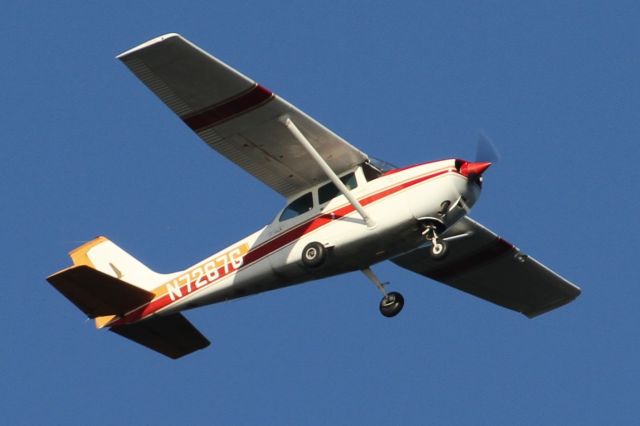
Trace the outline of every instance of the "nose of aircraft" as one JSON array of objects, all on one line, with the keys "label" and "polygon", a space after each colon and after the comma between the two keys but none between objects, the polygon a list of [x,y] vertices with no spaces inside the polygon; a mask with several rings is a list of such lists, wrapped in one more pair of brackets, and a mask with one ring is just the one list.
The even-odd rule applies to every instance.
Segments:
[{"label": "nose of aircraft", "polygon": [[493,164],[490,162],[465,162],[460,168],[460,172],[463,176],[467,177],[474,176],[480,176]]}]

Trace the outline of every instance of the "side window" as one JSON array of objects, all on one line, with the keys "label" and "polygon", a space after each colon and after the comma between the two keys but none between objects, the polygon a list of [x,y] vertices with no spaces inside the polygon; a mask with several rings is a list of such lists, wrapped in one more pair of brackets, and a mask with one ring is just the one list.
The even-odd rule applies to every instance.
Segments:
[{"label": "side window", "polygon": [[[323,204],[341,194],[336,186],[331,182],[330,182],[319,188],[318,192],[319,204]],[[349,173],[341,178],[341,180],[345,185],[349,189],[353,189],[357,187],[357,183],[356,178],[354,173]]]},{"label": "side window", "polygon": [[310,192],[293,201],[285,208],[278,221],[284,221],[290,219],[307,212],[313,208],[313,202],[312,193]]}]

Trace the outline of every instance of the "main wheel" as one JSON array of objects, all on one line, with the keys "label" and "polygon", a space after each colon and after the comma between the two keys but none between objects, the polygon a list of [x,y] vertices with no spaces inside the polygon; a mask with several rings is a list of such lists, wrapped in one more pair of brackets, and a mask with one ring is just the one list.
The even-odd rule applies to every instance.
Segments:
[{"label": "main wheel", "polygon": [[304,265],[311,267],[317,267],[321,265],[325,260],[326,256],[326,248],[321,243],[317,242],[312,242],[307,244],[303,250],[301,259]]},{"label": "main wheel", "polygon": [[441,260],[447,255],[448,249],[447,243],[445,241],[438,238],[431,246],[429,252],[431,258],[435,260]]},{"label": "main wheel", "polygon": [[396,292],[391,292],[384,296],[380,303],[380,311],[383,316],[388,317],[392,317],[397,315],[402,309],[404,305],[404,298],[400,293]]}]

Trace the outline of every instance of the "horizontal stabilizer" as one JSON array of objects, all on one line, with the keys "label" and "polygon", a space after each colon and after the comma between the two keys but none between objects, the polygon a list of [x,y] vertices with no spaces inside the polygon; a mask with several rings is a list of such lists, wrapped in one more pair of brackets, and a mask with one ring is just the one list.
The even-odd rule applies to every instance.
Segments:
[{"label": "horizontal stabilizer", "polygon": [[181,314],[174,314],[167,316],[156,316],[143,321],[127,325],[111,327],[111,331],[136,342],[173,359],[179,358],[195,351],[209,346],[210,342]]},{"label": "horizontal stabilizer", "polygon": [[46,279],[59,291],[80,309],[91,318],[109,315],[122,315],[148,302],[153,299],[154,294],[84,265],[70,267],[51,276]]}]

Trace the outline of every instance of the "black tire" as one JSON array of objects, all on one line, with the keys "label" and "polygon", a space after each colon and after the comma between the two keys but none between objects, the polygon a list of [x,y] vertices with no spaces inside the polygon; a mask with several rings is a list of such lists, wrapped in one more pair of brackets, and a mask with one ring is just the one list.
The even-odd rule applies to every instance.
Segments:
[{"label": "black tire", "polygon": [[391,292],[384,296],[380,303],[380,311],[383,316],[388,317],[393,317],[397,315],[402,309],[404,305],[404,298],[400,293],[396,292]]},{"label": "black tire", "polygon": [[447,243],[443,240],[437,239],[435,243],[430,247],[429,252],[431,258],[435,260],[440,260],[446,257],[448,253],[448,247]]},{"label": "black tire", "polygon": [[303,264],[308,267],[318,267],[323,264],[326,258],[326,248],[321,243],[317,242],[312,242],[307,244],[303,250],[301,259]]}]

